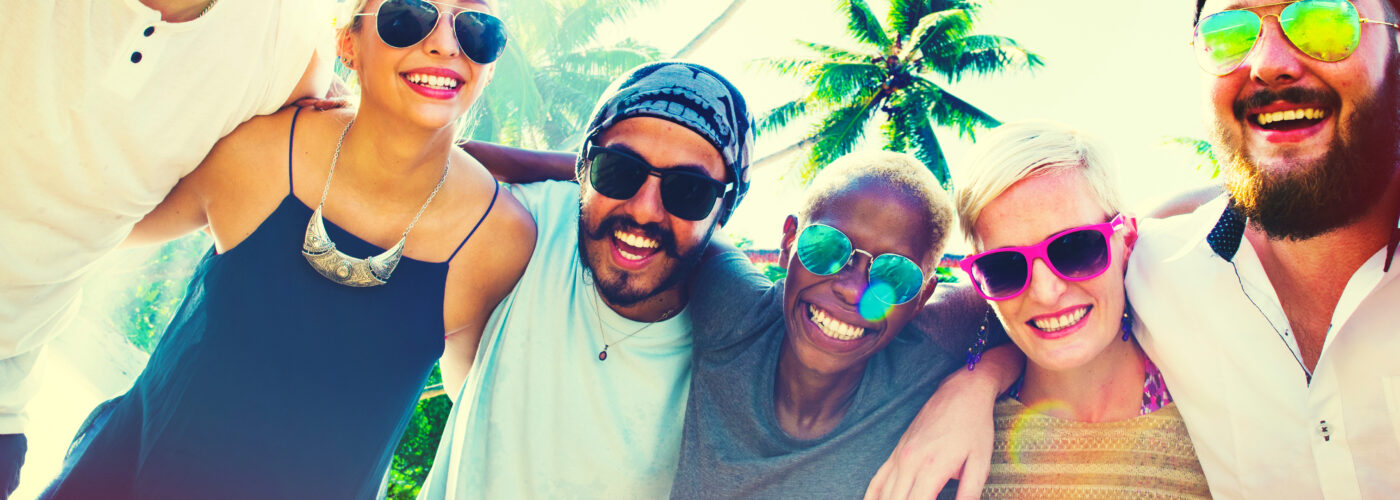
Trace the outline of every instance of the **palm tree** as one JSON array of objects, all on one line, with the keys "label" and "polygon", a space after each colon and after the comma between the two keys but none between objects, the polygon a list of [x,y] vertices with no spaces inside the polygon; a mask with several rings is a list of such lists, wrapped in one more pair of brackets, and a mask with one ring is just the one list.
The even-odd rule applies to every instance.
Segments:
[{"label": "palm tree", "polygon": [[887,149],[912,153],[947,187],[951,187],[944,156],[932,126],[956,127],[961,137],[973,138],[976,128],[997,126],[1000,121],[939,85],[939,81],[957,82],[967,75],[991,75],[1013,67],[1034,68],[1043,65],[1040,57],[1022,48],[1015,40],[1001,36],[975,33],[973,29],[980,5],[976,0],[890,0],[890,9],[883,26],[864,0],[840,0],[839,8],[847,18],[847,30],[862,49],[858,52],[820,43],[800,42],[816,54],[809,58],[780,58],[764,61],[767,66],[783,74],[804,78],[810,92],[776,108],[759,119],[759,130],[780,129],[800,116],[817,114],[821,120],[795,147],[810,146],[804,170],[804,178],[849,151],[863,137],[868,123],[879,113],[883,119],[881,130]]},{"label": "palm tree", "polygon": [[540,149],[564,149],[577,143],[595,100],[616,76],[637,65],[660,58],[660,53],[656,48],[628,39],[609,45],[600,45],[595,36],[601,23],[621,19],[650,0],[519,0],[502,5],[510,41],[496,66],[494,80],[487,88],[476,107],[476,116],[471,138],[515,146]]}]

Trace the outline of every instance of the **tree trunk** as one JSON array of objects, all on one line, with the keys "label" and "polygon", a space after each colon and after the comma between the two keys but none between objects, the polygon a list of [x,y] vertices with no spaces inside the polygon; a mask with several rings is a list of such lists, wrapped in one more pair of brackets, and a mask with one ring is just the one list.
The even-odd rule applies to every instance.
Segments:
[{"label": "tree trunk", "polygon": [[795,153],[801,152],[808,146],[815,142],[815,138],[805,138],[786,147],[778,151],[752,161],[749,166],[751,170],[778,164],[783,160]]},{"label": "tree trunk", "polygon": [[745,0],[734,0],[731,4],[715,19],[694,38],[675,54],[672,58],[679,59],[687,57],[712,37],[725,24],[731,19]]}]

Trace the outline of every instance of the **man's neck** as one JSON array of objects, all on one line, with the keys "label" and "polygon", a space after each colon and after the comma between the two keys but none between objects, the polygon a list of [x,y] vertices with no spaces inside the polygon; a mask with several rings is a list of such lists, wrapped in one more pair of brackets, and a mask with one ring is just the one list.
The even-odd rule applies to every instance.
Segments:
[{"label": "man's neck", "polygon": [[661,321],[671,318],[685,306],[688,298],[682,285],[627,306],[620,306],[613,304],[603,297],[604,304],[623,317],[633,321],[644,322],[648,323]]},{"label": "man's neck", "polygon": [[1327,233],[1306,240],[1272,239],[1252,225],[1246,229],[1245,236],[1258,256],[1285,313],[1305,366],[1310,372],[1315,368],[1328,333],[1335,308],[1350,279],[1365,262],[1388,245],[1400,211],[1400,180],[1394,180],[1381,198],[1357,221]]},{"label": "man's neck", "polygon": [[161,13],[162,21],[169,23],[187,22],[198,18],[210,4],[212,0],[140,0],[144,5]]},{"label": "man's neck", "polygon": [[859,381],[863,374],[865,364],[836,374],[825,373],[804,366],[792,350],[791,339],[785,339],[781,348],[774,387],[774,405],[775,415],[780,427],[790,436],[799,439],[817,439],[831,432],[842,419],[852,400]]}]

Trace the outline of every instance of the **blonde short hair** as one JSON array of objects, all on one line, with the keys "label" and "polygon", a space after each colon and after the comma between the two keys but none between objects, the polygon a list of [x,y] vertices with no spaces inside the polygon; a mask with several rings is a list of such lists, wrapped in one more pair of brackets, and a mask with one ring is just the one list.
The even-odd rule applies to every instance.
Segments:
[{"label": "blonde short hair", "polygon": [[1098,140],[1081,131],[1060,123],[1041,120],[1028,120],[1004,124],[981,136],[968,153],[954,195],[959,220],[970,243],[981,248],[974,228],[981,211],[1013,185],[1028,178],[1068,171],[1079,172],[1088,182],[1097,204],[1109,215],[1120,213],[1122,207],[1117,187],[1116,166]]},{"label": "blonde short hair", "polygon": [[879,150],[847,154],[822,169],[808,188],[798,214],[800,221],[805,224],[823,211],[829,201],[839,195],[868,183],[880,185],[906,196],[925,212],[919,220],[911,221],[911,226],[921,228],[928,244],[924,259],[941,257],[953,218],[952,202],[937,180],[921,161],[908,154]]}]

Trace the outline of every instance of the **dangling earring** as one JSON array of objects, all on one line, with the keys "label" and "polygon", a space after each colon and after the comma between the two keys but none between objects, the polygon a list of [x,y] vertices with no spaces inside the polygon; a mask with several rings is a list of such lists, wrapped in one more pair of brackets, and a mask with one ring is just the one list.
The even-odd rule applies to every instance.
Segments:
[{"label": "dangling earring", "polygon": [[1129,340],[1133,332],[1133,328],[1134,318],[1132,309],[1129,303],[1125,299],[1125,303],[1123,315],[1121,323],[1121,330],[1123,334],[1122,339],[1125,342]]},{"label": "dangling earring", "polygon": [[979,362],[987,342],[987,333],[988,323],[995,317],[995,313],[989,310],[978,330],[977,338],[973,344],[967,351],[966,364],[969,371],[974,369],[976,363]]}]

